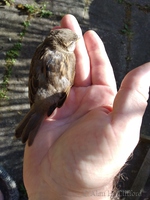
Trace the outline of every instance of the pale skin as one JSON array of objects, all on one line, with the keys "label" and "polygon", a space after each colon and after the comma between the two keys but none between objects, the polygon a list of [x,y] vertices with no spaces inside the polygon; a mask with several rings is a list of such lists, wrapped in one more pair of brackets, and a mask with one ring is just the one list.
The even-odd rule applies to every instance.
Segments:
[{"label": "pale skin", "polygon": [[[32,146],[26,145],[24,159],[24,182],[28,194],[29,200],[94,200],[109,200],[114,178],[135,148],[139,140],[140,129],[142,118],[146,108],[150,83],[150,63],[145,64],[129,72],[124,79],[118,92],[117,93],[116,84],[112,68],[103,44],[101,40],[94,31],[87,31],[84,35],[77,43],[75,53],[77,61],[76,66],[76,72],[75,83],[63,107],[57,109],[55,113],[44,121],[40,128]],[[71,15],[65,15],[61,22],[61,28],[70,28],[78,34],[82,35],[79,25],[75,18]]]}]

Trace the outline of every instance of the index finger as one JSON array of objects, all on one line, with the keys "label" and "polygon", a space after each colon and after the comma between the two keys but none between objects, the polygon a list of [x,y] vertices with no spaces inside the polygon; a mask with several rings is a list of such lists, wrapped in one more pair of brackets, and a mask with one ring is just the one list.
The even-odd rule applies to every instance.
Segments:
[{"label": "index finger", "polygon": [[99,36],[93,31],[87,31],[84,36],[85,42],[90,59],[91,65],[91,80],[93,85],[97,85],[106,86],[110,87],[110,89],[114,92],[114,96],[115,95],[117,91],[115,78],[114,75],[113,69],[110,62],[106,52],[105,49],[104,45]]}]

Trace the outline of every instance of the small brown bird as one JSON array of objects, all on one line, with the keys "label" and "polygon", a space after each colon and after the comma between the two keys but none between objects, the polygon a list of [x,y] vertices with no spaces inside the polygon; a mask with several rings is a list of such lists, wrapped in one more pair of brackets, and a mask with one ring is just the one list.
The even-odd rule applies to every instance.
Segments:
[{"label": "small brown bird", "polygon": [[69,29],[54,29],[56,30],[51,30],[49,36],[45,39],[43,43],[38,46],[34,54],[32,59],[31,64],[29,75],[29,96],[31,108],[24,118],[20,123],[16,129],[15,135],[17,138],[21,138],[24,144],[28,139],[28,146],[32,145],[33,142],[42,121],[46,116],[50,116],[52,114],[56,107],[60,108],[63,104],[74,82],[75,70],[75,56],[74,54],[75,44],[78,38],[77,34]]}]

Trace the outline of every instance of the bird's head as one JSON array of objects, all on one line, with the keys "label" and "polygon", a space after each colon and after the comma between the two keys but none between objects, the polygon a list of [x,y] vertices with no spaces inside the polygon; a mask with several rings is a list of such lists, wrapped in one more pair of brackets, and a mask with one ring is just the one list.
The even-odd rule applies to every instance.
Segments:
[{"label": "bird's head", "polygon": [[66,28],[64,29],[57,29],[51,30],[49,36],[47,37],[45,41],[47,44],[50,43],[50,46],[55,49],[57,50],[61,50],[69,52],[73,52],[75,48],[75,44],[76,42],[80,37],[75,33],[71,30]]}]

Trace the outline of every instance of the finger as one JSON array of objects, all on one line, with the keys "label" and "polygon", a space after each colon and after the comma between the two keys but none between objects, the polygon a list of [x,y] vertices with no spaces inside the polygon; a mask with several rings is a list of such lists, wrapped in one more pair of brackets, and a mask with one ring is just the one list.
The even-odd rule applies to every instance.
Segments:
[{"label": "finger", "polygon": [[90,67],[88,54],[86,48],[83,37],[82,36],[82,32],[80,27],[75,17],[69,14],[67,15],[65,15],[61,21],[61,26],[64,28],[68,28],[72,30],[78,34],[78,35],[82,37],[78,40],[75,51],[76,59],[76,73],[75,82],[75,86],[87,86],[91,84],[90,75]]},{"label": "finger", "polygon": [[97,34],[93,31],[87,31],[84,36],[85,41],[88,53],[90,58],[91,66],[91,74],[92,84],[97,85],[102,85],[109,86],[114,91],[115,95],[117,90],[116,87],[116,83],[112,67],[106,52],[104,47],[103,43]]},{"label": "finger", "polygon": [[123,143],[124,145],[128,145],[128,150],[132,151],[139,139],[139,136],[142,119],[144,113],[147,105],[148,95],[149,97],[150,77],[150,63],[147,63],[133,70],[129,73],[127,74],[122,83],[118,93],[115,99],[114,104],[112,115],[112,123],[114,127],[114,130],[118,136],[119,137],[123,138]]}]

